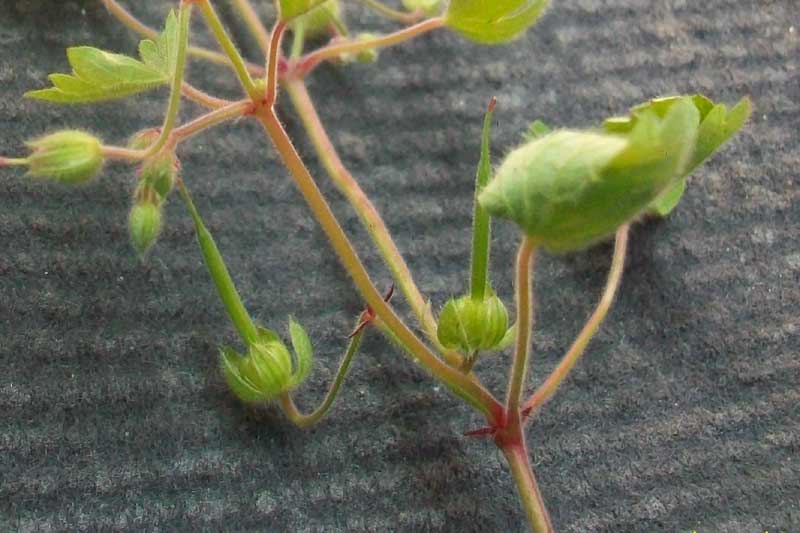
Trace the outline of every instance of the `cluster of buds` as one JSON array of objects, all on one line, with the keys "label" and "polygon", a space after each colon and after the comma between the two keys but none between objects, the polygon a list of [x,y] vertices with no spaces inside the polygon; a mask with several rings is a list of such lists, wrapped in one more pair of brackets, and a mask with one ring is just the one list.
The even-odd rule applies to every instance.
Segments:
[{"label": "cluster of buds", "polygon": [[[164,151],[142,163],[139,173],[139,180],[134,193],[133,205],[129,214],[128,225],[131,242],[138,255],[144,257],[157,240],[163,226],[163,207],[164,203],[174,187],[180,165],[173,151]],[[135,135],[129,143],[130,148],[138,150],[145,149],[157,140],[158,134],[157,130],[146,130]]]}]

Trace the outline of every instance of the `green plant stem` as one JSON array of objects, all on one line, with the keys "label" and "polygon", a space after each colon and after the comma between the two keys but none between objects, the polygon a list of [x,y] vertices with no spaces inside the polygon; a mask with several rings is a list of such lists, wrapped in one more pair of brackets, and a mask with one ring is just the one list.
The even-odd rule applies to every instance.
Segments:
[{"label": "green plant stem", "polygon": [[246,25],[262,50],[266,54],[268,49],[269,35],[265,27],[261,21],[258,14],[249,0],[232,0],[235,8],[240,14]]},{"label": "green plant stem", "polygon": [[278,65],[281,54],[281,43],[286,27],[286,22],[279,20],[275,22],[272,30],[267,54],[264,81],[266,88],[263,98],[263,104],[269,108],[273,108],[278,94]]},{"label": "green plant stem", "polygon": [[[292,102],[323,166],[331,177],[338,189],[348,200],[377,247],[413,313],[422,326],[427,336],[440,352],[449,352],[440,346],[436,337],[436,322],[423,296],[415,283],[411,272],[391,236],[383,220],[377,210],[341,160],[323,125],[303,80],[292,78],[285,81],[283,86]],[[453,352],[447,357],[448,362],[460,364],[460,356]]]},{"label": "green plant stem", "polygon": [[218,43],[223,49],[229,60],[243,88],[249,97],[254,101],[259,101],[262,96],[255,85],[245,62],[235,45],[228,34],[218,15],[209,0],[196,0],[198,5],[211,31]]},{"label": "green plant stem", "polygon": [[176,63],[171,86],[169,100],[164,122],[157,140],[147,149],[145,157],[157,154],[167,143],[178,118],[180,109],[183,81],[185,70],[187,52],[189,28],[192,10],[192,4],[181,4],[178,19],[178,47],[176,55]]},{"label": "green plant stem", "polygon": [[[115,0],[102,0],[104,5],[112,16],[125,26],[141,36],[147,38],[154,39],[158,37],[159,32],[143,23],[131,13]],[[189,46],[188,53],[193,56],[203,59],[215,64],[229,66],[230,62],[226,55],[203,48],[193,46]],[[263,75],[263,70],[260,66],[248,63],[248,68],[252,74],[258,76]]]},{"label": "green plant stem", "polygon": [[527,450],[523,439],[521,444],[506,446],[501,448],[509,464],[523,508],[534,533],[553,533],[553,527],[539,490],[537,481],[531,467]]},{"label": "green plant stem", "polygon": [[502,416],[502,405],[476,380],[445,364],[424,344],[385,301],[371,280],[360,259],[338,223],[329,206],[296,151],[273,109],[262,106],[257,115],[272,141],[312,212],[324,231],[341,262],[353,280],[362,297],[375,313],[396,336],[401,344],[408,347],[414,358],[451,391],[493,422]]},{"label": "green plant stem", "polygon": [[302,56],[305,44],[305,26],[302,24],[297,24],[292,30],[292,44],[290,52],[290,59],[296,59]]},{"label": "green plant stem", "polygon": [[187,188],[182,180],[178,178],[177,185],[183,200],[194,222],[197,238],[205,263],[230,318],[245,344],[249,345],[258,339],[258,332],[238,293],[220,252],[212,236],[205,226],[202,219],[193,202]]},{"label": "green plant stem", "polygon": [[493,96],[488,106],[483,125],[480,159],[476,176],[476,181],[474,201],[473,232],[471,263],[471,273],[470,292],[473,299],[480,301],[484,301],[489,283],[489,265],[491,230],[491,223],[489,213],[478,203],[478,198],[484,187],[488,184],[491,174],[490,131],[496,100]]},{"label": "green plant stem", "polygon": [[516,276],[515,280],[517,324],[515,349],[507,396],[506,409],[511,432],[517,431],[520,421],[519,407],[527,374],[527,366],[530,355],[530,338],[534,315],[534,309],[531,286],[532,271],[535,260],[536,243],[526,236],[520,245],[516,262]]},{"label": "green plant stem", "polygon": [[297,71],[294,75],[298,77],[304,76],[322,62],[328,60],[337,58],[344,54],[356,54],[362,51],[392,46],[416,37],[430,31],[443,27],[446,23],[442,17],[435,17],[426,20],[393,33],[378,37],[374,39],[339,42],[326,46],[308,54],[301,59],[296,67]]},{"label": "green plant stem", "polygon": [[539,408],[550,399],[583,354],[587,346],[607,315],[621,281],[623,271],[628,239],[629,225],[624,225],[617,231],[614,252],[611,266],[603,294],[597,306],[572,345],[559,364],[547,378],[524,404],[523,411],[528,415]]},{"label": "green plant stem", "polygon": [[[172,149],[178,144],[199,133],[229,120],[241,117],[251,109],[253,104],[250,100],[243,100],[230,103],[224,107],[218,108],[191,121],[179,127],[173,129],[168,139],[164,144],[163,148]],[[150,149],[138,150],[122,147],[105,145],[101,148],[105,158],[119,160],[138,161],[148,157]]]},{"label": "green plant stem", "polygon": [[11,166],[24,166],[28,164],[28,158],[10,158],[0,157],[0,167]]},{"label": "green plant stem", "polygon": [[423,15],[422,10],[417,10],[413,12],[405,12],[394,9],[376,0],[358,0],[359,2],[378,13],[388,18],[404,24],[411,24],[419,20]]},{"label": "green plant stem", "polygon": [[290,393],[284,393],[280,398],[282,408],[285,413],[292,423],[300,427],[307,427],[316,423],[325,416],[333,404],[347,373],[353,358],[359,349],[364,330],[360,330],[350,340],[344,356],[340,364],[333,382],[321,404],[312,412],[308,414],[302,413],[297,407]]}]

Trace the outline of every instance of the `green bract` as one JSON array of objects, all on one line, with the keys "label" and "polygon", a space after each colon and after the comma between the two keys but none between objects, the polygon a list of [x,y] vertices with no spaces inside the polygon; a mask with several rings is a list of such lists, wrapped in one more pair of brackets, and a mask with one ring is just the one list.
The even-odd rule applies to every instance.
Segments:
[{"label": "green bract", "polygon": [[700,123],[694,153],[684,172],[684,176],[666,193],[657,199],[650,207],[651,211],[661,216],[668,214],[678,204],[686,186],[686,176],[690,173],[736,133],[744,125],[751,113],[752,107],[750,100],[744,97],[729,111],[725,104],[715,104],[705,96],[697,94],[690,97],[681,97],[677,96],[658,98],[632,108],[628,116],[610,118],[604,122],[604,129],[609,132],[618,133],[627,133],[632,130],[642,114],[650,112],[656,113],[660,117],[664,117],[674,104],[686,98],[690,98],[700,114]]},{"label": "green bract", "polygon": [[502,301],[493,293],[483,300],[475,299],[468,295],[455,299],[450,299],[440,313],[437,334],[439,340],[446,348],[459,350],[466,354],[471,355],[482,350],[494,350],[500,347],[508,329],[508,313]]},{"label": "green bract", "polygon": [[89,180],[96,176],[103,164],[104,158],[102,151],[102,143],[95,137],[85,132],[74,130],[66,130],[51,134],[27,143],[32,152],[27,161],[30,173],[35,176],[53,179],[64,183],[73,184],[84,182]]},{"label": "green bract", "polygon": [[141,61],[125,55],[112,53],[90,47],[73,47],[67,49],[68,60],[73,70],[72,74],[52,74],[48,77],[54,86],[51,88],[27,92],[24,96],[59,103],[78,103],[93,102],[121,98],[152,89],[168,82],[174,73],[177,55],[178,26],[175,14],[171,12],[168,17],[164,31],[156,41],[145,40],[140,43],[139,49]]},{"label": "green bract", "polygon": [[567,252],[585,247],[614,233],[619,226],[633,220],[662,195],[666,193],[681,180],[694,152],[700,117],[698,110],[689,98],[683,98],[673,104],[663,117],[652,111],[642,112],[628,134],[615,134],[598,131],[557,131],[534,140],[511,152],[497,172],[496,177],[480,195],[479,201],[492,215],[510,219],[518,224],[528,236],[552,252]]},{"label": "green bract", "polygon": [[290,319],[289,328],[294,354],[293,358],[285,345],[273,331],[262,328],[258,328],[258,340],[249,345],[247,357],[243,357],[230,348],[225,347],[221,348],[221,364],[227,383],[236,396],[241,400],[250,403],[267,402],[299,385],[309,374],[313,361],[312,345],[304,329],[296,322]]},{"label": "green bract", "polygon": [[535,23],[548,4],[548,0],[451,0],[445,15],[445,21],[447,26],[469,39],[484,44],[496,44],[514,39]]}]

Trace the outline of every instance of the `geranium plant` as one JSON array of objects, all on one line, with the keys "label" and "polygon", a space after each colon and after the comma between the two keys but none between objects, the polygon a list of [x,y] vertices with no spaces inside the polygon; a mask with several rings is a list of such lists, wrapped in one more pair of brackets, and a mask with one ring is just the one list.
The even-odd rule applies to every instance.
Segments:
[{"label": "geranium plant", "polygon": [[[0,158],[0,166],[26,168],[30,176],[74,185],[98,178],[107,160],[130,164],[137,177],[128,224],[133,249],[143,258],[150,254],[163,225],[163,204],[177,191],[193,222],[201,253],[221,300],[241,340],[240,347],[220,347],[220,369],[232,393],[246,405],[277,404],[298,427],[315,424],[329,413],[367,330],[378,329],[404,354],[485,419],[485,427],[467,434],[490,437],[506,457],[531,528],[538,532],[554,530],[531,467],[524,429],[569,375],[606,316],[622,279],[629,226],[647,216],[666,216],[681,200],[688,175],[742,127],[752,110],[746,97],[730,108],[700,95],[656,97],[621,115],[580,130],[554,128],[537,121],[531,125],[519,147],[506,147],[506,158],[493,169],[490,153],[490,130],[497,101],[492,97],[485,115],[476,180],[469,283],[466,291],[437,310],[419,289],[380,215],[339,158],[314,108],[304,81],[323,63],[375,62],[378,51],[437,29],[451,30],[468,40],[489,45],[509,43],[536,23],[547,6],[547,0],[403,0],[403,11],[374,0],[358,0],[401,26],[392,33],[354,32],[345,21],[341,0],[276,0],[274,20],[266,27],[248,0],[231,0],[263,50],[263,62],[256,65],[245,60],[220,19],[212,0],[181,0],[169,14],[159,32],[144,25],[117,0],[101,0],[118,20],[143,36],[136,54],[128,55],[81,45],[66,50],[71,72],[50,75],[50,86],[29,91],[26,97],[50,103],[80,105],[129,97],[166,85],[170,90],[162,125],[132,133],[127,145],[107,144],[92,134],[77,130],[46,132],[29,142],[29,154]],[[288,319],[287,336],[254,320],[242,302],[220,252],[192,198],[178,158],[180,147],[198,133],[239,118],[259,121],[367,307],[356,321],[336,376],[320,406],[305,414],[294,404],[306,377],[313,371],[313,346],[308,334],[296,319]],[[614,252],[606,286],[596,308],[555,370],[532,393],[527,388],[534,306],[532,272],[538,251],[564,255],[614,238]],[[408,323],[373,281],[276,114],[276,104],[287,98],[296,109],[325,169],[356,212],[391,273],[416,323]],[[513,314],[493,290],[490,273],[491,219],[514,222],[520,229]],[[242,99],[229,102],[185,82],[184,75],[189,60],[210,61],[230,66],[242,89]],[[480,361],[486,357],[504,357],[508,351],[509,377],[504,399],[496,397],[480,380]],[[222,51],[190,45],[190,19],[199,13]],[[202,105],[208,112],[179,125],[179,109],[184,98]]]}]

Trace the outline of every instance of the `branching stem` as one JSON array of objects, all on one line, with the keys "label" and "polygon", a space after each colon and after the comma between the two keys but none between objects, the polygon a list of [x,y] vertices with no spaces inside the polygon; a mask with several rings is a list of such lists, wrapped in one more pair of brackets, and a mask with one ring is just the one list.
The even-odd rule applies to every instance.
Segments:
[{"label": "branching stem", "polygon": [[624,225],[617,231],[612,262],[604,292],[596,308],[570,348],[556,368],[525,403],[523,407],[524,414],[528,416],[538,409],[551,398],[585,351],[588,344],[601,325],[611,306],[622,277],[627,246],[629,229],[629,225]]}]

